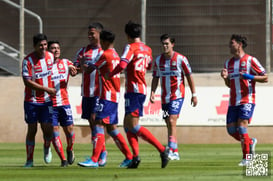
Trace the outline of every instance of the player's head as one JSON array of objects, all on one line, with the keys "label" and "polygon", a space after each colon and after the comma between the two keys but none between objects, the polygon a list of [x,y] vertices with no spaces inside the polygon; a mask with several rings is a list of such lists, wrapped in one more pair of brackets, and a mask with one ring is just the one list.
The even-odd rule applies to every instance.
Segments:
[{"label": "player's head", "polygon": [[175,38],[171,36],[168,34],[164,34],[162,35],[161,35],[160,39],[162,46],[163,53],[167,54],[171,54],[173,51],[174,44],[175,42]]},{"label": "player's head", "polygon": [[54,41],[49,41],[48,44],[48,49],[52,54],[53,52],[54,58],[55,59],[56,59],[60,57],[61,52],[60,48],[60,44],[59,41],[53,40]]},{"label": "player's head", "polygon": [[95,22],[96,23],[91,23],[88,27],[88,38],[90,42],[90,44],[95,45],[99,44],[99,37],[100,33],[103,29],[103,25],[101,23]]},{"label": "player's head", "polygon": [[47,36],[44,34],[39,33],[33,36],[33,45],[36,52],[39,57],[43,57],[47,49]]},{"label": "player's head", "polygon": [[129,21],[125,26],[125,32],[129,37],[133,39],[135,38],[139,38],[141,35],[142,26],[139,24],[135,23],[131,21]]},{"label": "player's head", "polygon": [[115,39],[115,34],[113,32],[105,30],[102,30],[100,33],[100,42],[103,50],[104,50],[108,49],[111,44],[113,44],[113,43]]},{"label": "player's head", "polygon": [[246,46],[247,48],[247,38],[241,35],[235,34],[233,34],[230,39],[229,46],[231,55],[232,54],[234,55],[238,54],[236,55],[240,54],[240,51],[241,53]]}]

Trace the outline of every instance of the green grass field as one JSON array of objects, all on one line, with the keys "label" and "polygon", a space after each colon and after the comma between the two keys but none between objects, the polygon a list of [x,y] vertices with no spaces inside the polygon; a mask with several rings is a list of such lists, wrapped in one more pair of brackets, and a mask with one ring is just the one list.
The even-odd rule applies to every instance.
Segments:
[{"label": "green grass field", "polygon": [[[91,144],[75,144],[75,153],[76,159],[74,164],[66,168],[61,168],[59,158],[53,148],[53,161],[49,164],[45,164],[43,160],[43,155],[42,144],[37,144],[35,149],[34,160],[34,168],[23,168],[25,161],[25,144],[4,143],[0,143],[0,181],[10,180],[15,181],[29,180],[50,181],[66,181],[71,180],[75,181],[90,180],[129,181],[149,181],[158,180],[156,181],[207,180],[229,181],[238,180],[253,180],[270,179],[270,177],[244,177],[244,168],[236,166],[241,158],[240,144],[195,144],[179,145],[181,161],[170,161],[166,169],[160,169],[161,161],[159,155],[155,148],[148,144],[140,144],[140,152],[141,162],[138,169],[130,169],[118,168],[119,163],[125,158],[114,144],[107,144],[108,156],[107,165],[103,168],[94,169],[90,168],[84,168],[77,166],[77,161],[83,161],[91,152]],[[272,145],[266,144],[257,144],[257,151],[272,151]]]}]

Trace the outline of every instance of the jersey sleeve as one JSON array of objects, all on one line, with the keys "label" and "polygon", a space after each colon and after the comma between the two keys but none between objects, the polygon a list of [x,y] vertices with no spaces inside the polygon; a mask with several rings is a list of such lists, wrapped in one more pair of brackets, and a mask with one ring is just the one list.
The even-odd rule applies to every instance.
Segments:
[{"label": "jersey sleeve", "polygon": [[22,77],[26,79],[31,79],[32,75],[31,66],[29,62],[29,61],[26,60],[28,59],[24,59],[22,63]]},{"label": "jersey sleeve", "polygon": [[190,75],[192,72],[192,70],[188,60],[186,57],[182,57],[182,67],[185,74],[186,75]]},{"label": "jersey sleeve", "polygon": [[260,63],[254,56],[251,61],[251,70],[254,74],[259,75],[264,75],[266,72],[264,68]]},{"label": "jersey sleeve", "polygon": [[84,50],[84,48],[82,48],[78,50],[75,57],[73,62],[74,66],[79,67],[80,67],[80,63],[79,56],[83,56]]},{"label": "jersey sleeve", "polygon": [[133,59],[134,53],[131,49],[131,46],[128,44],[127,44],[124,49],[121,57],[121,60],[126,61],[128,63]]}]

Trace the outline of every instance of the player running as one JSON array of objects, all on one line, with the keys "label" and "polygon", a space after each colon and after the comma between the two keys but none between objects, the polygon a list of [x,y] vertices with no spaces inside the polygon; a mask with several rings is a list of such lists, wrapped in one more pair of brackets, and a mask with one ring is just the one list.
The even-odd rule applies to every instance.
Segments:
[{"label": "player running", "polygon": [[260,63],[256,58],[245,53],[244,49],[247,45],[247,39],[240,35],[232,34],[229,45],[230,53],[234,56],[225,62],[224,68],[221,72],[221,76],[224,80],[226,86],[230,88],[230,95],[229,106],[227,114],[226,122],[227,130],[228,134],[237,140],[241,141],[241,145],[243,154],[243,158],[239,165],[240,166],[247,166],[246,154],[255,154],[255,146],[257,142],[257,138],[250,138],[247,131],[248,125],[251,121],[255,105],[255,83],[258,82],[264,83],[268,81],[268,77],[264,69]]},{"label": "player running", "polygon": [[[73,164],[75,158],[74,157],[73,146],[75,139],[75,134],[73,130],[73,121],[72,112],[70,104],[68,97],[67,87],[70,73],[74,77],[77,73],[76,67],[74,67],[72,62],[67,59],[60,59],[61,54],[60,43],[57,41],[48,41],[48,47],[49,51],[54,54],[54,62],[52,70],[52,77],[53,87],[57,90],[56,95],[52,96],[53,108],[53,119],[52,123],[53,127],[53,138],[52,142],[57,153],[61,160],[61,167],[66,167],[70,164]],[[67,154],[67,160],[64,154],[62,143],[60,138],[59,125],[61,125],[65,133],[67,142],[66,152]]]},{"label": "player running", "polygon": [[155,92],[160,78],[161,92],[161,97],[163,114],[163,118],[166,123],[168,131],[168,145],[170,149],[168,156],[170,160],[180,160],[178,149],[176,129],[176,124],[184,101],[185,91],[185,85],[184,76],[186,76],[191,92],[192,92],[191,103],[193,106],[197,106],[197,100],[194,82],[190,65],[188,59],[184,56],[173,50],[175,39],[167,34],[163,34],[160,39],[162,46],[163,53],[156,58],[154,65],[153,76],[151,90],[150,100],[153,104],[155,100]]},{"label": "player running", "polygon": [[144,127],[139,125],[139,117],[143,115],[143,105],[146,97],[147,89],[146,83],[145,79],[146,69],[151,67],[152,57],[152,52],[151,48],[146,45],[142,42],[140,38],[141,32],[141,25],[130,21],[125,25],[125,32],[127,36],[128,43],[125,48],[121,57],[121,61],[113,71],[108,75],[111,77],[125,69],[125,76],[126,80],[125,89],[126,89],[125,96],[125,109],[124,128],[127,135],[128,140],[133,152],[133,159],[131,163],[127,168],[137,168],[140,162],[139,152],[138,137],[140,137],[154,146],[160,153],[161,158],[162,162],[161,167],[164,168],[168,165],[168,155],[169,149],[167,146],[166,148],[153,136],[149,130]]},{"label": "player running", "polygon": [[129,148],[124,138],[117,128],[118,120],[118,103],[120,95],[120,74],[117,74],[110,79],[109,80],[105,80],[104,76],[115,68],[115,66],[119,64],[120,58],[116,51],[115,52],[113,41],[114,43],[115,36],[112,32],[103,30],[100,34],[100,40],[102,48],[105,52],[101,52],[94,64],[86,64],[86,71],[92,71],[96,68],[99,74],[100,95],[99,104],[99,108],[97,112],[96,117],[94,132],[95,136],[93,148],[93,155],[84,162],[80,162],[78,163],[80,166],[98,168],[99,167],[98,160],[100,154],[105,144],[105,139],[104,130],[105,126],[108,133],[112,138],[115,142],[117,146],[125,156],[125,160],[120,164],[120,167],[127,167],[131,162],[133,157]]}]

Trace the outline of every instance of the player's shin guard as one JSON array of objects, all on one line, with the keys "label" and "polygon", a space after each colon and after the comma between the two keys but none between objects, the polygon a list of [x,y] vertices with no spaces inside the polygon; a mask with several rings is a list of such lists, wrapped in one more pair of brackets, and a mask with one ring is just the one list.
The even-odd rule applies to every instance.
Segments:
[{"label": "player's shin guard", "polygon": [[154,146],[160,153],[164,152],[165,148],[154,136],[149,130],[142,126],[140,126],[140,128],[138,132],[137,131],[137,136],[141,137],[141,138]]},{"label": "player's shin guard", "polygon": [[102,149],[105,144],[105,141],[104,128],[97,126],[95,128],[96,131],[96,135],[94,140],[93,141],[93,153],[91,158],[93,161],[94,162],[98,162],[99,157],[101,153]]},{"label": "player's shin guard", "polygon": [[129,131],[126,131],[126,133],[127,139],[132,149],[133,153],[133,157],[135,157],[139,155],[139,148],[138,139],[137,135]]},{"label": "player's shin guard", "polygon": [[67,145],[67,149],[68,151],[72,151],[73,150],[73,146],[75,141],[75,134],[73,130],[71,133],[66,135]]},{"label": "player's shin guard", "polygon": [[33,157],[35,145],[35,142],[34,141],[30,141],[26,140],[26,147],[27,161],[33,161]]},{"label": "player's shin guard", "polygon": [[241,136],[240,138],[239,129],[238,131],[237,127],[233,126],[229,127],[227,129],[228,134],[234,138],[239,141],[241,141]]},{"label": "player's shin guard", "polygon": [[125,155],[126,159],[131,160],[133,157],[131,152],[126,142],[126,141],[120,132],[116,129],[112,131],[109,134],[113,139],[115,142],[117,146],[124,155]]},{"label": "player's shin guard", "polygon": [[241,144],[243,155],[243,159],[247,158],[246,157],[246,154],[249,154],[250,148],[249,146],[251,142],[251,138],[250,140],[248,133],[247,132],[247,128],[243,127],[239,127],[239,131],[241,139]]},{"label": "player's shin guard", "polygon": [[53,133],[53,140],[52,138],[53,145],[57,153],[61,160],[66,160],[64,153],[62,144],[59,134],[59,132],[55,131]]}]

